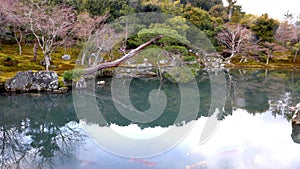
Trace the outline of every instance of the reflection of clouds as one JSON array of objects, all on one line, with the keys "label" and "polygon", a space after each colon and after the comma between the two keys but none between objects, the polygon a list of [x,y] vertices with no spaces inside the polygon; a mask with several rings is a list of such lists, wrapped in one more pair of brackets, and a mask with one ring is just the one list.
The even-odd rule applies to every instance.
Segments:
[{"label": "reflection of clouds", "polygon": [[168,131],[169,128],[171,128],[171,126],[167,128],[162,128],[164,127],[157,126],[153,128],[148,128],[142,129],[136,124],[130,124],[129,126],[123,127],[113,124],[109,126],[111,127],[110,128],[119,134],[124,136],[127,137],[135,139],[148,139],[150,138],[157,137],[162,134]]},{"label": "reflection of clouds", "polygon": [[[205,157],[205,161],[210,169],[223,169],[227,168],[232,169],[281,169],[285,168],[292,169],[296,169],[300,168],[299,156],[300,148],[299,144],[295,144],[290,137],[291,131],[291,125],[281,116],[273,117],[270,111],[263,114],[252,115],[243,110],[239,109],[235,111],[233,116],[228,116],[225,120],[221,122],[215,134],[203,145],[198,144],[201,133],[207,118],[200,118],[188,137],[178,146],[174,149],[161,155],[147,160],[158,164],[155,168],[179,168],[188,164],[194,164],[202,161]],[[77,155],[76,166],[83,166],[81,168],[95,168],[102,166],[105,168],[148,168],[137,162],[132,162],[128,159],[119,157],[95,147],[95,143],[87,141],[86,148],[89,151],[80,151]],[[146,133],[150,134],[161,133],[168,128],[149,128],[139,131],[135,129],[137,126],[131,125],[126,127],[117,128],[120,133],[127,130],[126,135],[136,136],[143,133],[141,136],[146,136]],[[189,154],[196,154],[192,159]]]},{"label": "reflection of clouds", "polygon": [[[291,130],[290,124],[282,117],[277,117],[276,119],[268,112],[264,114],[253,116],[242,110],[238,110],[234,112],[234,116],[227,117],[220,125],[215,134],[206,144],[200,146],[196,146],[198,150],[207,156],[208,166],[211,168],[236,168],[240,169],[253,168],[272,168],[276,169],[287,168],[291,169],[299,167],[300,162],[298,161],[300,156],[298,152],[300,151],[300,146],[294,143],[290,138]],[[221,153],[229,150],[237,150],[229,153]],[[193,137],[198,139],[198,136]]]}]

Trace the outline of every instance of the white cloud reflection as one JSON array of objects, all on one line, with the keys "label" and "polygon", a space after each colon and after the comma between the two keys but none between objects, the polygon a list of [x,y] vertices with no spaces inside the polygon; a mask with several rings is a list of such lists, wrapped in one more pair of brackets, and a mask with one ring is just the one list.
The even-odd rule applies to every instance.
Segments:
[{"label": "white cloud reflection", "polygon": [[[203,145],[198,144],[202,130],[207,118],[202,118],[198,120],[193,129],[186,139],[176,148],[168,152],[147,160],[156,164],[153,168],[181,168],[187,164],[192,164],[188,161],[199,162],[196,160],[202,161],[204,157],[209,169],[267,169],[300,169],[300,145],[293,142],[291,138],[292,129],[291,124],[282,117],[278,116],[275,118],[268,112],[261,114],[253,115],[239,109],[234,111],[232,116],[228,116],[220,124],[214,135]],[[101,166],[105,168],[109,167],[118,168],[122,167],[139,168],[149,168],[140,162],[116,156],[102,150],[91,142],[87,146],[87,151],[80,153],[78,158],[82,160],[85,166],[87,162],[83,159],[88,159],[88,166],[93,168],[92,166],[98,167]],[[159,127],[143,129],[137,129],[138,126],[132,125],[125,127],[113,126],[112,128],[121,133],[132,138],[142,138],[153,137],[160,133],[164,133],[169,128],[163,128]],[[195,154],[194,159],[190,160],[186,153]],[[97,126],[92,125],[97,130]],[[159,144],[166,144],[162,142]],[[102,159],[100,161],[96,159]]]},{"label": "white cloud reflection", "polygon": [[[220,125],[215,134],[206,144],[199,146],[193,144],[192,146],[195,150],[200,152],[207,156],[207,163],[210,168],[214,168],[221,169],[225,168],[236,169],[263,169],[268,168],[277,169],[281,169],[285,168],[290,169],[295,169],[300,167],[300,145],[293,142],[291,138],[292,127],[286,120],[281,117],[274,118],[269,112],[259,115],[254,116],[243,110],[238,110],[233,113],[235,115],[227,117]],[[193,132],[190,136],[190,138],[197,138],[197,132]]]}]

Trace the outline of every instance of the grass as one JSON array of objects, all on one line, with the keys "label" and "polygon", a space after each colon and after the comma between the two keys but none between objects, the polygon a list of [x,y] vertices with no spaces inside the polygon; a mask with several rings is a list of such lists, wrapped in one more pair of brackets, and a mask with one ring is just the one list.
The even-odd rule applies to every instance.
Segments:
[{"label": "grass", "polygon": [[248,59],[248,61],[246,62],[239,62],[240,58],[241,57],[237,57],[232,60],[233,65],[227,65],[227,67],[244,68],[266,69],[300,69],[300,60],[298,55],[297,59],[295,63],[293,63],[293,54],[292,56],[290,52],[287,52],[283,53],[275,53],[273,54],[273,58],[271,58],[269,64],[265,64],[266,57],[261,57],[265,60],[261,62],[258,62],[253,59]]},{"label": "grass", "polygon": [[[25,71],[29,70],[36,71],[45,70],[44,66],[39,63],[44,58],[41,50],[39,48],[37,56],[37,61],[33,61],[33,47],[31,44],[22,46],[22,55],[18,55],[18,46],[15,44],[1,44],[0,55],[0,84],[5,82],[7,79],[11,78],[19,71]],[[80,52],[81,48],[75,48],[77,47],[65,49],[59,47],[51,54],[52,60],[52,65],[58,67],[49,69],[57,72],[60,77],[64,71],[74,68],[75,64],[75,60],[77,60]],[[6,59],[9,58],[16,64],[11,66],[4,65]],[[71,55],[71,60],[65,61],[60,57],[65,54]]]}]

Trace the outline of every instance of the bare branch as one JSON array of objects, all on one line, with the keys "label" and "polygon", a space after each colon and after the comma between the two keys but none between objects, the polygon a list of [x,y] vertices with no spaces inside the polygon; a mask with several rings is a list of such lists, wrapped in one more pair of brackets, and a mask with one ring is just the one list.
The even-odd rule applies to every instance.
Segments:
[{"label": "bare branch", "polygon": [[111,62],[107,62],[100,64],[96,66],[91,67],[84,69],[84,75],[92,74],[98,70],[108,68],[115,67],[122,63],[131,58],[135,55],[141,50],[148,46],[154,42],[162,38],[163,36],[161,35],[157,37],[152,39],[149,41],[141,45],[135,49],[132,50],[121,58]]}]

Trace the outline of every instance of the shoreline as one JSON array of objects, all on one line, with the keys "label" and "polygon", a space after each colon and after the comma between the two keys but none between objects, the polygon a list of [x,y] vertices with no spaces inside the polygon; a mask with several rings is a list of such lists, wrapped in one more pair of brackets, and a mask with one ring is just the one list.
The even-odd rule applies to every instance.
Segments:
[{"label": "shoreline", "polygon": [[[231,63],[233,64],[227,64],[223,67],[226,69],[251,69],[270,70],[280,70],[295,71],[300,70],[300,64],[289,63],[285,64],[280,64],[272,63],[268,65],[264,64],[245,64],[247,63],[241,64],[237,64]],[[9,94],[28,93],[47,93],[60,94],[68,92],[72,90],[72,86],[58,86],[60,87],[56,90],[50,91],[42,91],[44,92],[34,91],[25,92],[23,91],[15,91],[17,92],[6,91],[5,86],[6,81],[9,79],[15,77],[13,76],[11,77],[7,77],[5,81],[4,80],[3,78],[1,79],[0,84],[0,94],[8,93]],[[11,74],[12,74],[12,72],[5,72],[4,73]],[[105,76],[104,74],[103,78],[107,78],[109,76]],[[99,76],[99,78],[102,78],[102,76]],[[60,88],[63,88],[63,90],[60,90]],[[3,73],[3,72],[3,71],[0,72]]]}]

